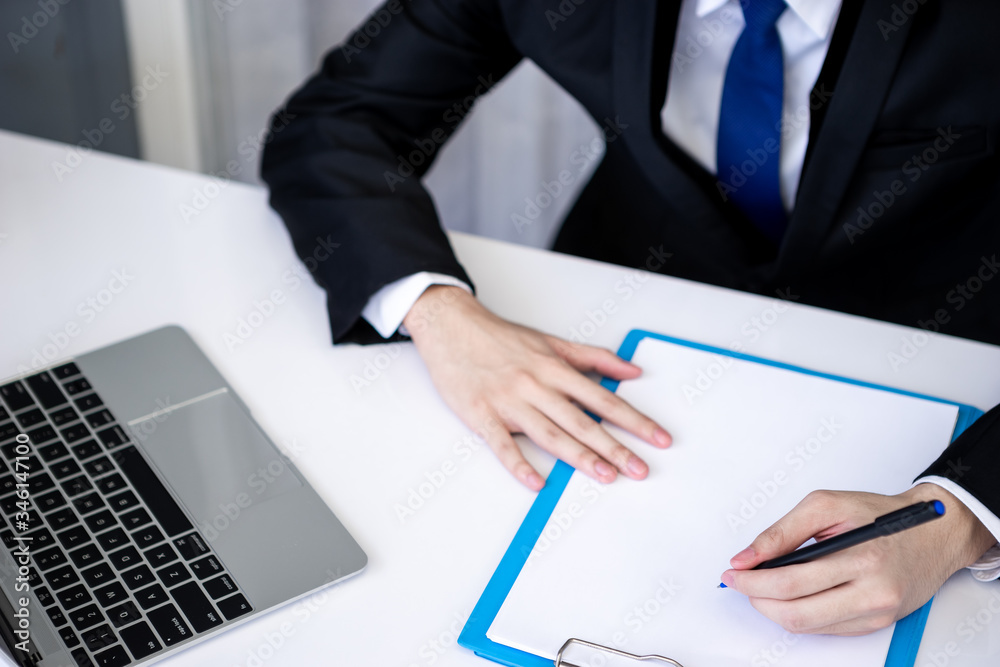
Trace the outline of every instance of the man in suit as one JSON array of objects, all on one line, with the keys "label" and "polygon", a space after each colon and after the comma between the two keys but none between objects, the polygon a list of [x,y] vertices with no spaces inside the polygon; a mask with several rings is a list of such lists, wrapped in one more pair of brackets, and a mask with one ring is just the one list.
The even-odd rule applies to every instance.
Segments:
[{"label": "man in suit", "polygon": [[[599,481],[646,477],[647,465],[585,416],[578,403],[660,448],[671,444],[666,430],[581,375],[590,369],[622,380],[641,371],[601,349],[566,341],[501,320],[479,304],[448,243],[420,177],[478,97],[524,58],[530,58],[579,101],[606,132],[607,154],[561,229],[553,249],[766,295],[795,294],[804,303],[1000,344],[1000,285],[988,283],[1000,269],[994,254],[1000,244],[1000,162],[994,149],[1000,124],[1000,50],[991,32],[1000,17],[1000,6],[987,0],[617,0],[390,0],[357,33],[328,55],[320,72],[290,99],[263,158],[262,172],[301,256],[310,257],[318,240],[332,236],[346,251],[313,272],[326,291],[334,341],[371,342],[410,335],[444,399],[469,426],[482,434],[505,466],[530,489],[543,486],[509,434],[519,432]],[[816,492],[734,558],[722,580],[748,596],[760,611],[793,631],[858,635],[885,626],[923,604],[950,574],[970,564],[984,580],[1000,576],[1000,410],[994,409],[947,449],[908,492],[891,497],[857,493]],[[768,571],[747,571],[763,560],[795,548],[810,537],[833,535],[923,498],[943,498],[949,510],[943,520],[814,563]]]}]

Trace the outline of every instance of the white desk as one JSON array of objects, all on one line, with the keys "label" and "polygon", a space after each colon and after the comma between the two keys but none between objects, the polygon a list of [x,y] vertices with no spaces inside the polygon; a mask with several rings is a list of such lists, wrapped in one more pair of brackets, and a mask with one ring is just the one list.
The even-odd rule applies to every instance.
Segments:
[{"label": "white desk", "polygon": [[[0,131],[0,378],[31,364],[36,351],[53,362],[171,322],[184,326],[238,391],[273,439],[284,447],[369,554],[370,566],[362,576],[251,622],[162,663],[219,665],[480,666],[487,664],[454,643],[463,624],[534,497],[512,479],[485,447],[472,450],[468,432],[436,395],[413,346],[331,346],[322,291],[307,279],[296,284],[288,278],[302,269],[279,217],[268,208],[264,190],[237,183],[221,188],[203,176],[91,152],[59,182],[51,163],[66,160],[68,147]],[[615,349],[629,329],[640,327],[723,346],[739,341],[753,354],[970,403],[985,409],[1000,402],[1000,352],[998,348],[942,336],[934,337],[907,363],[894,369],[887,359],[914,330],[796,305],[776,314],[773,300],[645,273],[637,291],[615,290],[634,270],[454,234],[455,250],[477,285],[481,300],[500,315],[566,337],[574,328],[592,334],[588,341]],[[978,584],[961,572],[948,583],[934,605],[918,665],[995,665],[1000,654],[1000,623],[986,623],[970,633],[966,615],[991,620],[1000,608],[1000,586]],[[233,346],[225,340],[276,289],[283,299],[243,343]],[[396,506],[406,506],[411,491],[432,478],[444,479],[412,514],[401,521]],[[617,308],[602,326],[584,325],[608,298]],[[117,270],[129,283],[116,294],[107,289]],[[529,457],[547,471],[552,459],[531,447]],[[669,451],[656,455],[649,449],[651,467],[669,464]],[[182,204],[204,208],[186,223],[179,209]],[[354,387],[351,376],[365,377],[366,367],[371,385]],[[944,655],[947,642],[955,642],[959,655]],[[329,261],[353,250],[343,244]]]}]

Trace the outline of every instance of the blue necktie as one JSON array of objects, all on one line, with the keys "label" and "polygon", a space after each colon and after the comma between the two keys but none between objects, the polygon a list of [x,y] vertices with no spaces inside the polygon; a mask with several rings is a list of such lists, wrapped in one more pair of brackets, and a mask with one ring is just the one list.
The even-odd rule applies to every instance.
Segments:
[{"label": "blue necktie", "polygon": [[717,175],[720,193],[732,200],[765,235],[778,244],[788,223],[780,194],[779,166],[783,91],[783,59],[781,43],[775,23],[786,8],[785,0],[740,0],[746,25],[734,48],[726,74],[721,103],[717,149]]}]

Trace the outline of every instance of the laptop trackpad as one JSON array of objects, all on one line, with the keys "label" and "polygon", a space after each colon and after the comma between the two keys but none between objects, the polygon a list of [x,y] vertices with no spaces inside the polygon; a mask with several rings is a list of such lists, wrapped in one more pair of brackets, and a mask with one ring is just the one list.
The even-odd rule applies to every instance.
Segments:
[{"label": "laptop trackpad", "polygon": [[133,435],[197,522],[207,524],[233,520],[245,508],[303,486],[284,458],[263,435],[255,423],[229,392],[221,392],[181,407],[129,425]]}]

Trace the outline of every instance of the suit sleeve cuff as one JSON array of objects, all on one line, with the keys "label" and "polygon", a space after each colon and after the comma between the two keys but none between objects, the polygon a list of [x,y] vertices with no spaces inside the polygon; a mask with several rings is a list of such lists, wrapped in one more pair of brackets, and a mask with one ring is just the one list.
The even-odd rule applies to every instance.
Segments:
[{"label": "suit sleeve cuff", "polygon": [[463,281],[448,275],[428,272],[419,272],[395,281],[384,286],[369,299],[361,314],[383,338],[390,338],[398,329],[403,335],[408,335],[401,323],[414,304],[427,288],[433,285],[448,285],[460,287],[471,293],[471,287]]},{"label": "suit sleeve cuff", "polygon": [[968,568],[976,579],[983,581],[992,581],[1000,578],[1000,517],[992,513],[988,508],[965,489],[949,479],[937,476],[927,476],[916,480],[912,486],[923,483],[931,483],[939,486],[953,495],[969,509],[989,531],[998,542],[993,546],[975,563]]}]

